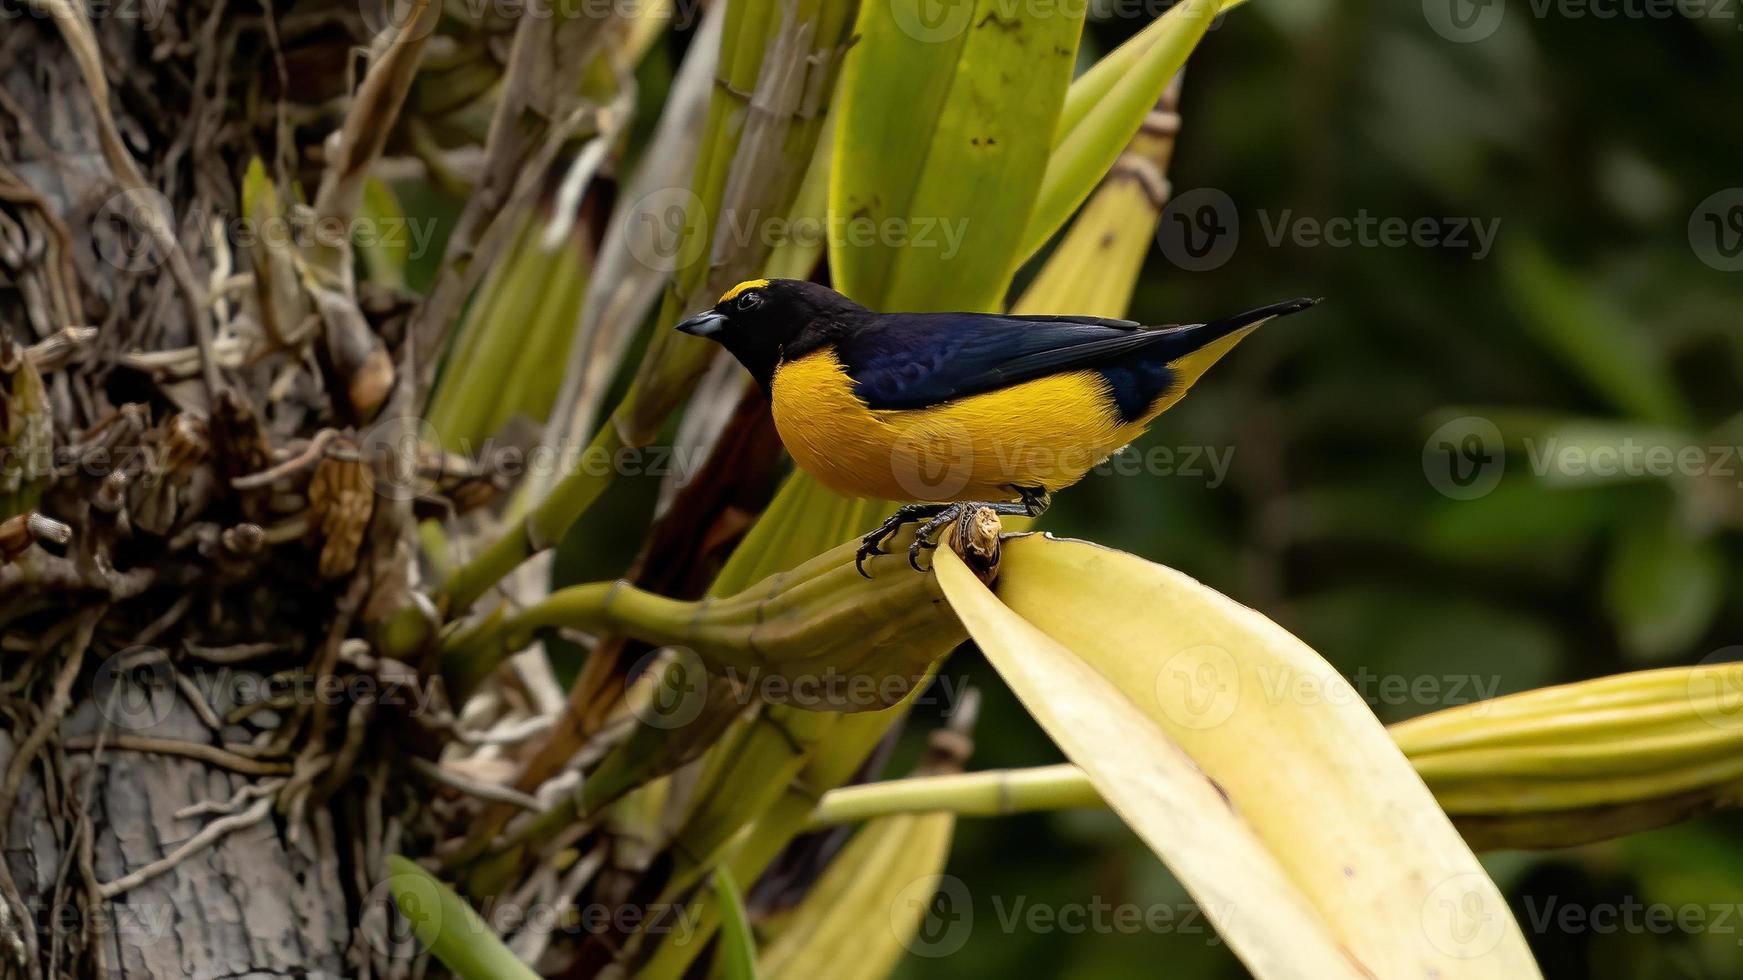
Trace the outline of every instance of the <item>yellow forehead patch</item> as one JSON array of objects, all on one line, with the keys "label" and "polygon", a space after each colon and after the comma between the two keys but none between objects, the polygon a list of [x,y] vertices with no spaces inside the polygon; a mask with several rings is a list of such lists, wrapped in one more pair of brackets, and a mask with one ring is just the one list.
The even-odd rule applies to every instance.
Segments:
[{"label": "yellow forehead patch", "polygon": [[732,287],[721,296],[718,303],[725,303],[732,300],[745,291],[764,287],[770,284],[770,279],[763,278],[744,281]]}]

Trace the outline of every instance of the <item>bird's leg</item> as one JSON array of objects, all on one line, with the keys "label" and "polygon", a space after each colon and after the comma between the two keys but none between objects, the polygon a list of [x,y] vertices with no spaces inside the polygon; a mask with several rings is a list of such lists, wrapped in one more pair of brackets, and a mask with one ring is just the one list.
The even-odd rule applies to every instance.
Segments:
[{"label": "bird's leg", "polygon": [[1052,500],[1047,490],[1036,487],[1010,486],[1010,490],[1021,499],[1016,502],[980,502],[968,501],[945,504],[924,503],[904,505],[875,530],[864,537],[856,554],[856,567],[862,576],[870,578],[862,563],[867,557],[884,554],[883,543],[907,523],[924,522],[916,531],[914,540],[909,549],[910,565],[919,571],[918,558],[921,551],[935,548],[938,544],[932,539],[939,530],[952,521],[964,525],[975,512],[982,508],[987,508],[1002,516],[1040,517],[1049,507]]},{"label": "bird's leg", "polygon": [[876,529],[864,537],[856,554],[856,568],[862,576],[870,577],[863,567],[863,562],[868,556],[885,554],[881,544],[906,524],[926,520],[947,509],[949,504],[905,504]]},{"label": "bird's leg", "polygon": [[1029,508],[1024,503],[1006,502],[978,502],[966,501],[951,504],[916,530],[914,540],[909,549],[909,563],[916,571],[923,571],[918,563],[920,551],[934,549],[939,545],[933,538],[934,534],[953,521],[965,521],[980,509],[986,508],[1002,516],[1029,516]]},{"label": "bird's leg", "polygon": [[916,531],[914,540],[909,549],[910,566],[921,571],[918,560],[921,551],[936,548],[938,543],[932,537],[949,522],[957,521],[959,539],[967,530],[967,523],[978,510],[986,508],[1002,516],[1016,516],[1039,517],[1049,508],[1051,500],[1049,493],[1043,489],[1026,487],[1010,487],[1022,499],[1018,502],[958,502],[946,506]]},{"label": "bird's leg", "polygon": [[1019,495],[1021,503],[1025,507],[1024,516],[1035,518],[1042,516],[1049,508],[1051,504],[1051,494],[1043,488],[1032,487],[1013,486],[1009,488],[1013,490]]}]

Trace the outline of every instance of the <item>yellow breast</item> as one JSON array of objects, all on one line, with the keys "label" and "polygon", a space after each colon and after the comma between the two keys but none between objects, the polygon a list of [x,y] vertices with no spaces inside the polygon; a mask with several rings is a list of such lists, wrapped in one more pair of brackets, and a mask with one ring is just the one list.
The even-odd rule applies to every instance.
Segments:
[{"label": "yellow breast", "polygon": [[1131,441],[1165,404],[1135,423],[1122,423],[1112,407],[1105,382],[1093,371],[1068,372],[922,409],[874,411],[854,395],[852,381],[832,352],[824,351],[779,366],[771,384],[772,412],[779,434],[796,463],[827,487],[845,495],[906,501],[1013,500],[1013,486],[1056,490],[1075,483],[1096,464]]}]

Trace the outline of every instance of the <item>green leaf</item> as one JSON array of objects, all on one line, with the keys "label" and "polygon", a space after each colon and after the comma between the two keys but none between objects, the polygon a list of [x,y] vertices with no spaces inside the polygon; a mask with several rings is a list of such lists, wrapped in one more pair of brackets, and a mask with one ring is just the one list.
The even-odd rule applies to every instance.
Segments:
[{"label": "green leaf", "polygon": [[512,953],[468,904],[446,885],[422,867],[404,857],[393,855],[386,858],[390,874],[386,882],[402,916],[408,921],[415,936],[433,955],[462,980],[538,980],[538,976]]},{"label": "green leaf", "polygon": [[690,192],[677,191],[659,211],[678,234],[669,239],[663,235],[652,259],[673,269],[672,285],[655,321],[655,329],[630,391],[611,416],[631,446],[648,445],[673,410],[693,388],[717,352],[717,345],[668,329],[698,305],[711,305],[724,287],[761,274],[772,248],[765,222],[790,213],[824,125],[824,112],[800,112],[811,99],[826,105],[834,83],[841,50],[848,41],[853,4],[806,0],[744,0],[727,5],[716,82]]},{"label": "green leaf", "polygon": [[[1012,306],[1012,312],[1027,314],[1062,314],[1124,317],[1146,257],[1154,250],[1157,225],[1166,200],[1143,174],[1165,178],[1176,140],[1173,130],[1136,133],[1123,151],[1133,166],[1122,173],[1107,175],[1071,222],[1071,227]],[[1158,112],[1178,109],[1178,85],[1172,85],[1157,101]]]},{"label": "green leaf", "polygon": [[1083,4],[1010,5],[994,0],[897,0],[863,5],[857,27],[860,39],[843,68],[830,193],[831,265],[842,291],[876,309],[998,309],[1020,256],[1017,247],[1045,171],[1058,115],[1069,85],[1085,8]]},{"label": "green leaf", "polygon": [[1240,0],[1184,0],[1096,65],[1073,84],[1059,117],[1059,126],[1044,177],[1016,254],[1019,262],[1029,257],[1063,225],[1109,170],[1219,12],[1235,5]]},{"label": "green leaf", "polygon": [[[1492,569],[1504,562],[1523,559],[1542,562],[1571,550],[1589,547],[1592,537],[1626,515],[1626,506],[1633,501],[1633,495],[1608,489],[1550,489],[1530,478],[1504,478],[1491,493],[1471,500],[1438,499],[1425,516],[1418,538],[1423,550],[1438,557],[1481,563]],[[1383,530],[1369,527],[1370,532]]]},{"label": "green leaf", "polygon": [[727,596],[775,573],[784,571],[842,541],[865,532],[896,506],[882,501],[843,498],[827,490],[804,472],[795,471],[784,483],[772,502],[734,551],[712,585],[710,594]]},{"label": "green leaf", "polygon": [[1590,285],[1577,279],[1535,243],[1524,238],[1503,251],[1503,275],[1524,326],[1596,390],[1627,414],[1658,424],[1687,427],[1692,413],[1663,363],[1662,351],[1652,343],[1648,333]]},{"label": "green leaf", "polygon": [[355,244],[360,258],[368,271],[368,277],[373,282],[396,289],[404,288],[406,270],[410,255],[412,226],[392,188],[380,178],[372,177],[365,182],[360,215],[368,236]]},{"label": "green leaf", "polygon": [[1610,559],[1605,584],[1605,605],[1617,625],[1625,650],[1640,660],[1657,661],[1686,652],[1707,631],[1719,609],[1725,578],[1724,557],[1710,539],[1703,538],[1679,525],[1669,507],[1666,514],[1655,520],[1637,520],[1624,526]]},{"label": "green leaf", "polygon": [[[529,221],[518,231],[514,242],[491,272],[463,316],[453,357],[446,364],[431,400],[428,417],[443,445],[453,451],[473,453],[516,415],[544,419],[556,397],[588,281],[592,254],[579,237],[571,236],[549,251],[541,244],[538,224]],[[513,385],[504,385],[503,378],[515,378]]]},{"label": "green leaf", "polygon": [[[1152,49],[1163,33],[1177,28],[1161,26],[1164,18],[1159,18],[1141,32],[1120,45],[1073,81],[1060,114],[1055,144],[1062,142],[1064,137],[1079,126],[1085,118],[1113,89],[1120,80],[1138,68],[1145,58],[1152,56]],[[1240,5],[1245,0],[1222,0],[1217,4],[1219,13]],[[1192,5],[1183,3],[1178,7],[1188,7]]]},{"label": "green leaf", "polygon": [[721,911],[721,944],[720,961],[724,980],[755,980],[757,975],[755,943],[745,912],[740,892],[730,872],[724,865],[716,869],[713,876],[713,886],[718,906]]},{"label": "green leaf", "polygon": [[242,210],[251,220],[276,219],[281,211],[275,188],[262,160],[257,156],[251,158],[245,170],[242,188]]},{"label": "green leaf", "polygon": [[[676,221],[675,237],[660,236],[660,244],[639,260],[671,268],[673,285],[656,319],[657,326],[629,391],[584,451],[592,454],[648,445],[718,353],[715,344],[668,329],[714,276],[747,278],[762,267],[769,249],[765,236],[755,235],[710,251],[715,216],[729,216],[754,228],[768,212],[786,214],[814,151],[823,113],[783,121],[750,110],[753,97],[778,102],[797,96],[826,102],[833,85],[838,50],[846,44],[851,5],[807,0],[782,7],[782,0],[752,0],[727,5],[716,85],[690,191],[679,190],[663,207],[649,209]],[[434,597],[443,614],[464,609],[538,549],[532,545],[559,541],[615,478],[615,472],[579,466],[567,471],[525,515],[526,528],[512,526],[451,576]]]}]

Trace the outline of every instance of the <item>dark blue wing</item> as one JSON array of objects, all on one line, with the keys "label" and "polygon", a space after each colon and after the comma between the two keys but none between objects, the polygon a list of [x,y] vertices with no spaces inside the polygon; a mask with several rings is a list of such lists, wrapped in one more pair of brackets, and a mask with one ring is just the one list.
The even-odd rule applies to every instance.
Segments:
[{"label": "dark blue wing", "polygon": [[1137,324],[1129,321],[1058,317],[1012,317],[982,314],[945,313],[937,314],[888,314],[879,316],[837,344],[837,353],[856,384],[856,393],[873,408],[894,409],[919,408],[991,390],[1069,368],[1080,354],[1094,358],[1109,349],[1103,346],[1144,336]]},{"label": "dark blue wing", "polygon": [[917,409],[1066,371],[1097,369],[1108,383],[1114,403],[1127,421],[1141,416],[1174,381],[1168,363],[1242,327],[1313,305],[1311,300],[1292,300],[1205,324],[1147,329],[1132,321],[1056,316],[1023,317],[965,313],[879,315],[837,343],[837,354],[855,384],[856,394],[874,409]]}]

